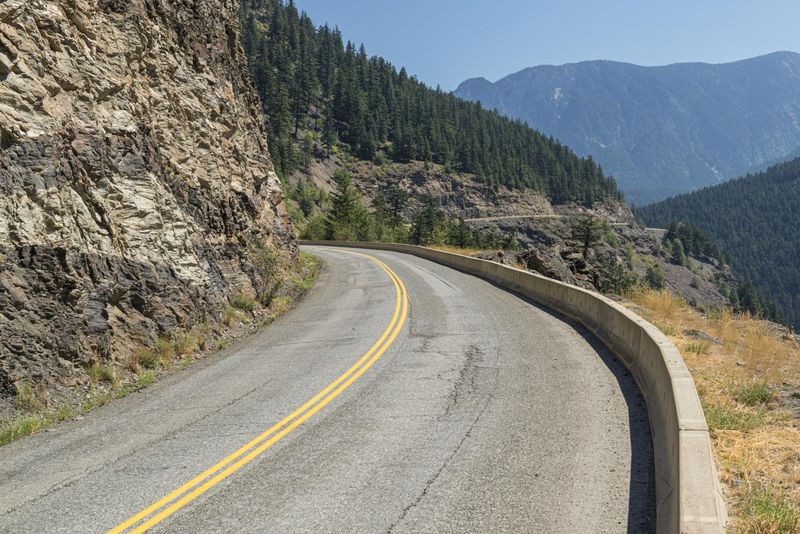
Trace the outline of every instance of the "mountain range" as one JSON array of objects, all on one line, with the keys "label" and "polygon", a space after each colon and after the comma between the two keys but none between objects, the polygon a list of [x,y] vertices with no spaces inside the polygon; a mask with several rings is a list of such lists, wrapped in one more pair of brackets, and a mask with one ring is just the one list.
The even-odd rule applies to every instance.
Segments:
[{"label": "mountain range", "polygon": [[483,78],[470,79],[461,84],[453,94],[522,121],[548,135],[555,137],[583,156],[590,155],[615,177],[630,202],[643,205],[724,181],[787,159],[800,150],[800,54],[789,52],[776,53],[726,64],[689,63],[650,67],[610,61],[592,61],[556,66],[540,66],[526,69],[493,83]]}]

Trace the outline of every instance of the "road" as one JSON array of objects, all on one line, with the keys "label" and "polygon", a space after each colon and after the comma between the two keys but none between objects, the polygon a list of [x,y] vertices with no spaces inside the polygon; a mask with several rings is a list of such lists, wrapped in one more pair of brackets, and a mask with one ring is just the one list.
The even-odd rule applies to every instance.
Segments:
[{"label": "road", "polygon": [[[464,220],[466,222],[488,222],[511,221],[540,220],[551,220],[568,219],[568,216],[552,214],[553,215],[511,215],[491,217],[469,218]],[[615,222],[609,224],[613,227],[626,227],[631,226],[631,223],[625,222]]]},{"label": "road", "polygon": [[630,376],[610,354],[580,328],[520,298],[479,279],[418,258],[395,253],[318,247],[310,250],[325,261],[317,284],[297,307],[254,336],[152,386],[51,430],[0,448],[0,532],[136,532],[151,528],[153,532],[519,532],[554,533],[651,532],[654,519],[652,448],[644,404]]},{"label": "road", "polygon": [[555,214],[548,214],[546,215],[511,215],[488,217],[469,218],[465,219],[465,222],[490,222],[506,220],[526,220],[549,219],[562,219],[567,217]]}]

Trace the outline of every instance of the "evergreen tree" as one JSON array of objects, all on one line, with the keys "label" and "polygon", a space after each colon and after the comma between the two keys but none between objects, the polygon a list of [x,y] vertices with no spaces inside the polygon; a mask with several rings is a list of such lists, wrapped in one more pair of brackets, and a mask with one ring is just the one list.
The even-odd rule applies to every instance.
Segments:
[{"label": "evergreen tree", "polygon": [[385,190],[385,194],[386,200],[393,224],[397,225],[402,222],[402,212],[406,207],[409,197],[408,193],[396,183],[391,183]]},{"label": "evergreen tree", "polygon": [[585,216],[576,220],[573,224],[572,233],[572,237],[581,242],[582,253],[584,260],[587,259],[590,249],[600,243],[603,231],[606,229],[606,223],[597,217],[591,216]]},{"label": "evergreen tree", "polygon": [[350,241],[355,240],[366,240],[369,235],[369,222],[368,213],[363,203],[361,195],[355,187],[349,174],[343,170],[338,170],[335,175],[336,189],[331,195],[330,202],[330,207],[325,220],[325,239]]},{"label": "evergreen tree", "polygon": [[668,242],[672,251],[672,262],[678,265],[687,266],[688,260],[684,249],[683,242],[678,237],[673,241]]},{"label": "evergreen tree", "polygon": [[418,212],[413,221],[411,235],[411,240],[413,244],[420,245],[427,245],[435,243],[436,231],[438,226],[442,221],[442,217],[440,212],[433,199],[428,199],[423,208]]},{"label": "evergreen tree", "polygon": [[649,265],[646,272],[645,279],[647,283],[652,289],[659,290],[664,290],[666,282],[665,278],[665,274],[660,264],[656,263],[655,264]]},{"label": "evergreen tree", "polygon": [[471,233],[463,217],[460,217],[457,222],[452,227],[449,240],[451,245],[461,248],[466,248],[470,246],[472,241]]}]

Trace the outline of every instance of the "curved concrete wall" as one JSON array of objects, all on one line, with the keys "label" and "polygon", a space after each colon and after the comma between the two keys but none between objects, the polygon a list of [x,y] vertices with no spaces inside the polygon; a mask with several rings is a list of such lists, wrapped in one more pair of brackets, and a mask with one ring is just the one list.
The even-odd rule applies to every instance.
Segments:
[{"label": "curved concrete wall", "polygon": [[657,510],[657,533],[662,534],[723,533],[727,514],[713,457],[708,429],[693,380],[677,348],[655,327],[634,313],[602,295],[525,271],[504,266],[488,261],[411,245],[381,243],[327,242],[303,242],[307,245],[324,245],[384,250],[411,254],[480,277],[544,305],[584,325],[622,361],[633,375],[646,401],[654,444]]}]

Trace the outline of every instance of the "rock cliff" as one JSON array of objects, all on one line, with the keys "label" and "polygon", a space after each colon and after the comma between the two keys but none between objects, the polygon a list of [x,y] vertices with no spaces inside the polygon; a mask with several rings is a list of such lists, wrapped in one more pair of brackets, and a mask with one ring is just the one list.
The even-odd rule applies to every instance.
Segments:
[{"label": "rock cliff", "polygon": [[262,247],[278,247],[292,254],[296,246],[277,177],[269,160],[259,103],[252,89],[240,41],[236,0],[0,0],[0,397],[13,395],[18,382],[79,383],[85,380],[84,368],[95,363],[122,362],[135,348],[151,344],[155,336],[202,323],[214,323],[231,294],[259,287],[259,272],[251,259],[251,252]]}]

